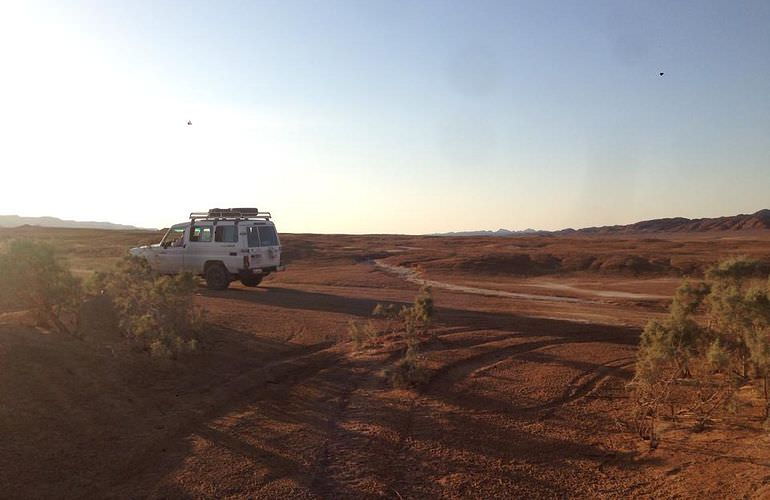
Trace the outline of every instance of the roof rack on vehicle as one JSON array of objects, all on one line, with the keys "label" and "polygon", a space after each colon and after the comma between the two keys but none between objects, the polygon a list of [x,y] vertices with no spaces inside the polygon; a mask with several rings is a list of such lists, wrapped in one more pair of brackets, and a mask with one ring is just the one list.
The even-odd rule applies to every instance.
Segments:
[{"label": "roof rack on vehicle", "polygon": [[223,209],[219,208],[213,208],[205,212],[191,212],[190,217],[193,221],[197,219],[210,220],[233,220],[256,219],[261,219],[268,220],[272,217],[270,212],[261,212],[256,208],[227,208]]}]

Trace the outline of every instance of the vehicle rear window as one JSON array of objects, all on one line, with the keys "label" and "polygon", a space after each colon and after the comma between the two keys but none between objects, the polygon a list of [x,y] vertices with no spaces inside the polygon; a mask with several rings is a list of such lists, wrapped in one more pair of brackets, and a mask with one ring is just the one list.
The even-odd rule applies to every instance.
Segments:
[{"label": "vehicle rear window", "polygon": [[278,246],[278,240],[276,232],[274,227],[270,226],[260,226],[258,227],[261,246]]},{"label": "vehicle rear window", "polygon": [[248,244],[249,247],[268,246],[278,246],[278,239],[274,226],[252,226],[247,228]]},{"label": "vehicle rear window", "polygon": [[236,226],[217,226],[215,229],[215,242],[225,242],[230,243],[237,242],[238,238]]}]

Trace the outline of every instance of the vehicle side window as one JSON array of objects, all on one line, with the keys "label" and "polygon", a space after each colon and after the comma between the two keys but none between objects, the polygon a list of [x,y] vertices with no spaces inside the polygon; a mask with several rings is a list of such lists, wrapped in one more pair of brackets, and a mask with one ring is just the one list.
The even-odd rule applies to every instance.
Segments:
[{"label": "vehicle side window", "polygon": [[251,226],[247,228],[248,247],[256,247],[260,246],[259,239],[258,226]]},{"label": "vehicle side window", "polygon": [[215,229],[215,242],[221,242],[232,243],[237,242],[238,238],[237,230],[234,225],[231,226],[225,225],[223,226],[217,226]]},{"label": "vehicle side window", "polygon": [[261,246],[278,246],[278,240],[276,232],[274,227],[270,226],[260,226],[258,228]]},{"label": "vehicle side window", "polygon": [[190,241],[197,242],[212,242],[212,232],[210,226],[196,226],[193,231],[190,237]]}]

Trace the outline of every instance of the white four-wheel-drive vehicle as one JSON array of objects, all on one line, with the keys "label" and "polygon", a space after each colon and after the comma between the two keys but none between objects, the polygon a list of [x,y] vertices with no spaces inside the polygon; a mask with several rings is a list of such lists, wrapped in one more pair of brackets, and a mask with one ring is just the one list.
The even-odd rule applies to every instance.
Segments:
[{"label": "white four-wheel-drive vehicle", "polygon": [[245,286],[256,287],[264,277],[273,272],[282,270],[280,242],[270,212],[261,212],[254,208],[233,208],[229,209],[211,209],[207,212],[190,213],[190,221],[171,226],[159,244],[130,249],[130,255],[146,259],[153,269],[163,274],[190,272],[204,277],[209,288],[219,290],[226,289],[233,280],[240,280]]}]

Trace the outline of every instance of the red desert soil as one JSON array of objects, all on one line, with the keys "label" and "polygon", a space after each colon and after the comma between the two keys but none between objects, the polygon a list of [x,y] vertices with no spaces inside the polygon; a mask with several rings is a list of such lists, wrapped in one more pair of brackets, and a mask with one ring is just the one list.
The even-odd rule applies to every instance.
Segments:
[{"label": "red desert soil", "polygon": [[[697,434],[684,426],[665,429],[660,447],[651,453],[631,430],[625,385],[631,376],[639,331],[646,320],[661,314],[683,271],[671,263],[689,261],[692,273],[718,258],[736,254],[770,256],[770,235],[764,232],[741,236],[649,237],[443,238],[395,236],[283,235],[289,268],[250,290],[237,285],[222,293],[201,289],[196,299],[212,326],[200,354],[163,365],[124,349],[115,331],[96,331],[83,343],[25,325],[23,312],[0,315],[0,482],[3,498],[122,498],[378,498],[726,497],[770,496],[770,442],[757,411],[750,417],[727,419],[719,426]],[[438,309],[434,337],[421,348],[432,378],[420,391],[391,389],[383,372],[403,350],[399,335],[388,335],[369,348],[354,353],[345,336],[348,320],[369,318],[377,302],[409,303],[421,280],[431,280]],[[156,233],[26,228],[0,231],[0,242],[18,236],[57,240],[81,274],[110,267],[131,244],[159,239]],[[567,270],[563,263],[581,260],[604,263],[614,258],[622,264]],[[615,257],[631,255],[658,265],[639,265]],[[418,272],[378,267],[375,262],[415,268]]]}]

